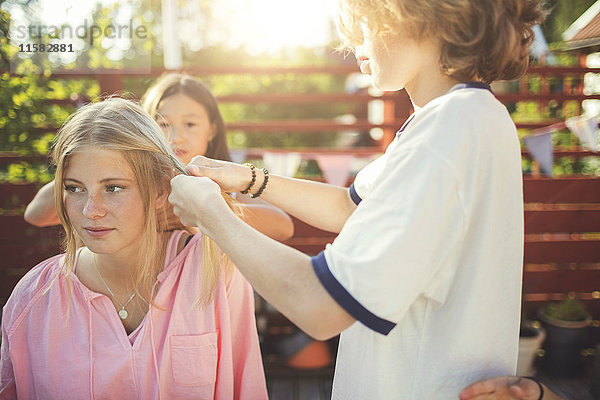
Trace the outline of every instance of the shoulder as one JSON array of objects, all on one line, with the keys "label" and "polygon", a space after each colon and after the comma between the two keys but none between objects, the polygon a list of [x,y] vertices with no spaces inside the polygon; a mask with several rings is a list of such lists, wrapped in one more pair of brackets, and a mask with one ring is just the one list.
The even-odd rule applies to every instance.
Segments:
[{"label": "shoulder", "polygon": [[64,254],[60,254],[43,261],[34,267],[24,275],[14,288],[3,310],[3,323],[8,324],[7,329],[21,318],[31,306],[50,286],[59,273],[64,258]]},{"label": "shoulder", "polygon": [[424,107],[416,112],[414,118],[400,138],[401,144],[398,150],[402,152],[411,148],[416,148],[425,152],[424,158],[432,154],[441,159],[451,164],[472,165],[480,161],[482,153],[493,153],[498,151],[498,146],[509,151],[514,151],[518,143],[516,127],[504,105],[498,101],[491,92],[481,89],[461,89],[447,94],[433,100]]},{"label": "shoulder", "polygon": [[412,127],[423,126],[428,126],[433,129],[452,134],[452,136],[467,136],[475,130],[495,131],[508,129],[511,131],[515,130],[514,125],[506,108],[490,91],[481,89],[460,89],[436,98],[429,103],[418,112]]},{"label": "shoulder", "polygon": [[240,291],[245,292],[249,290],[252,290],[252,286],[250,284],[237,268],[232,264],[228,267],[223,267],[221,272],[222,272],[224,278],[223,281],[225,285],[227,292],[230,293],[234,291]]}]

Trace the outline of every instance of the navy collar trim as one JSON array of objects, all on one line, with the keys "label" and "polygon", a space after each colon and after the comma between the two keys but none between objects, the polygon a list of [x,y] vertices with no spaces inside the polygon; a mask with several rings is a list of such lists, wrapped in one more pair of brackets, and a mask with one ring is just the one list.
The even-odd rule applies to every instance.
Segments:
[{"label": "navy collar trim", "polygon": [[[457,90],[471,88],[488,90],[489,92],[493,94],[490,85],[483,82],[466,82],[457,84],[451,88],[447,93],[450,93]],[[414,117],[416,113],[412,113],[404,123],[400,129],[395,133],[397,138],[403,132]]]},{"label": "navy collar trim", "polygon": [[492,92],[490,85],[487,84],[483,82],[466,82],[464,83],[459,83],[452,87],[448,93],[452,92],[456,90],[469,88],[484,89],[489,91]]}]

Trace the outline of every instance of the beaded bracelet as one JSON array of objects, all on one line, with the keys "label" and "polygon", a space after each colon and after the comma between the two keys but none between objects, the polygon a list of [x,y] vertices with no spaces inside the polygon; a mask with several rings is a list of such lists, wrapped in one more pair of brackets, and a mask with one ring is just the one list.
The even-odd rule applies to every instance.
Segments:
[{"label": "beaded bracelet", "polygon": [[544,390],[542,384],[536,379],[530,376],[524,376],[523,378],[531,380],[535,382],[538,386],[540,390],[540,395],[538,399],[538,400],[542,400],[544,396]]},{"label": "beaded bracelet", "polygon": [[269,174],[268,170],[266,168],[262,168],[262,170],[265,176],[264,175],[264,180],[262,185],[256,194],[250,194],[250,197],[253,198],[257,198],[262,194],[266,187],[268,182]]},{"label": "beaded bracelet", "polygon": [[245,163],[244,165],[250,167],[252,175],[251,181],[246,189],[241,191],[240,193],[243,194],[247,194],[249,191],[253,186],[256,180],[256,176],[255,167],[253,164],[249,163]]}]

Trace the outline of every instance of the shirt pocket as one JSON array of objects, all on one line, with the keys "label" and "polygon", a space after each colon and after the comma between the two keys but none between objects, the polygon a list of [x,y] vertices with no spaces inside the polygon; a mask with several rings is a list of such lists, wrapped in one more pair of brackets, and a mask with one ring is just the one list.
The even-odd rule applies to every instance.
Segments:
[{"label": "shirt pocket", "polygon": [[182,386],[191,387],[210,385],[214,386],[216,379],[217,363],[218,359],[217,338],[217,332],[212,332],[199,335],[174,335],[170,337],[171,358],[172,366],[173,379],[175,383]]}]

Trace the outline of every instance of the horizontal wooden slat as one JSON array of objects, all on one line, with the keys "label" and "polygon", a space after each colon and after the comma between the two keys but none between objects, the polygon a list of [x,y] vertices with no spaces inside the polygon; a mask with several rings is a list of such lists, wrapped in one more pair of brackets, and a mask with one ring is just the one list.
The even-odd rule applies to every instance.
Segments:
[{"label": "horizontal wooden slat", "polygon": [[0,183],[0,198],[5,198],[13,196],[24,197],[33,197],[37,192],[41,186],[37,184],[23,183]]},{"label": "horizontal wooden slat", "polygon": [[[558,241],[535,241],[525,243],[525,252],[524,259],[526,263],[591,263],[600,261],[600,240],[560,240]],[[325,244],[333,242],[334,236],[329,237],[294,237],[284,243],[308,254],[316,254],[325,248]]]},{"label": "horizontal wooden slat", "polygon": [[[382,148],[374,146],[372,147],[359,147],[343,148],[321,147],[287,148],[252,148],[244,150],[247,157],[262,157],[266,153],[280,153],[284,154],[291,153],[300,153],[302,157],[309,158],[319,154],[335,154],[352,155],[356,157],[370,157],[382,154]],[[42,155],[30,156],[22,156],[12,153],[6,153],[0,152],[0,165],[14,164],[24,162],[34,164],[39,164],[50,165],[50,157]],[[581,158],[586,157],[600,157],[600,153],[591,151],[580,147],[571,148],[561,147],[554,147],[554,158],[567,157]],[[526,148],[522,148],[522,156],[527,158],[531,157]]]},{"label": "horizontal wooden slat", "polygon": [[367,103],[374,100],[396,100],[400,94],[396,92],[386,92],[380,96],[374,96],[364,92],[357,92],[353,93],[265,93],[243,94],[234,94],[216,97],[219,103],[233,103],[254,104],[258,103],[289,104],[342,103]]},{"label": "horizontal wooden slat", "polygon": [[390,129],[396,130],[403,124],[404,120],[400,120],[378,124],[374,124],[367,121],[358,121],[354,123],[348,124],[336,122],[332,120],[276,120],[266,121],[247,121],[227,123],[225,127],[229,130],[240,130],[246,133],[261,132],[296,131],[321,133],[325,131],[369,130],[373,128]]},{"label": "horizontal wooden slat", "polygon": [[552,100],[555,101],[581,101],[589,99],[600,99],[600,95],[573,94],[559,93],[550,93],[546,94],[536,93],[537,94],[529,93],[496,93],[496,97],[502,102],[507,102],[512,103],[522,101],[528,101],[547,102]]},{"label": "horizontal wooden slat", "polygon": [[600,270],[577,270],[564,269],[562,270],[536,271],[525,271],[523,278],[523,293],[557,293],[580,292],[589,292],[600,291]]},{"label": "horizontal wooden slat", "polygon": [[557,232],[575,233],[576,232],[600,232],[600,204],[596,209],[576,210],[547,210],[525,211],[525,230],[526,234],[536,233]]},{"label": "horizontal wooden slat", "polygon": [[331,238],[337,235],[334,233],[318,229],[309,225],[302,221],[292,216],[292,220],[294,225],[294,238],[307,237],[324,237]]},{"label": "horizontal wooden slat", "polygon": [[551,241],[531,241],[525,243],[525,247],[524,262],[537,264],[548,263],[592,263],[600,261],[600,240],[555,240]]},{"label": "horizontal wooden slat", "polygon": [[318,254],[325,249],[325,244],[315,243],[311,243],[306,242],[300,243],[292,239],[289,241],[287,241],[284,243],[308,255],[313,256]]},{"label": "horizontal wooden slat", "polygon": [[[335,64],[316,66],[289,66],[273,67],[251,66],[201,66],[187,67],[177,70],[169,70],[161,67],[143,68],[109,69],[86,69],[58,70],[53,73],[52,77],[56,79],[65,78],[87,78],[94,79],[99,75],[113,75],[136,76],[147,78],[151,76],[157,77],[166,72],[181,72],[200,77],[206,75],[241,74],[271,75],[279,73],[306,74],[310,73],[341,74],[359,73],[358,64],[350,62],[345,64]],[[600,68],[576,66],[529,66],[526,73],[534,75],[562,77],[566,75],[573,76],[581,75],[589,72],[600,73]],[[5,73],[18,77],[22,75],[6,70],[0,70],[0,72]]]},{"label": "horizontal wooden slat", "polygon": [[32,225],[26,222],[22,215],[0,215],[0,242],[5,244],[11,242],[16,243],[27,242],[34,245],[37,241],[45,239],[56,239],[63,233],[62,227],[56,226],[40,228]]},{"label": "horizontal wooden slat", "polygon": [[524,198],[525,202],[549,203],[600,203],[600,178],[580,177],[567,177],[563,178],[524,178]]},{"label": "horizontal wooden slat", "polygon": [[30,268],[44,260],[60,253],[60,247],[59,240],[53,241],[48,241],[44,243],[24,244],[0,244],[0,254],[2,255],[0,261],[0,269],[13,268]]},{"label": "horizontal wooden slat", "polygon": [[[404,120],[400,120],[378,124],[371,123],[366,120],[348,124],[338,122],[331,120],[323,119],[325,120],[272,120],[250,121],[231,122],[226,124],[226,129],[230,131],[244,131],[245,133],[262,132],[272,132],[285,131],[321,133],[324,131],[345,131],[354,130],[367,131],[373,128],[390,129],[397,129],[402,126]],[[46,127],[44,128],[31,128],[27,131],[32,134],[39,135],[49,133],[54,133],[59,129],[56,127]]]},{"label": "horizontal wooden slat", "polygon": [[[209,75],[224,75],[231,74],[238,75],[242,74],[261,75],[288,74],[335,74],[344,75],[360,71],[355,63],[343,65],[304,66],[290,67],[272,67],[216,66],[189,67],[179,70],[170,70],[155,67],[151,68],[104,69],[92,69],[58,70],[54,71],[52,75],[52,79],[77,79],[86,78],[95,79],[100,75],[118,75],[132,77],[140,77],[147,78],[152,76],[157,77],[166,72],[183,72],[198,77]],[[9,72],[11,76],[18,77],[22,75],[8,71],[1,72]]]},{"label": "horizontal wooden slat", "polygon": [[0,209],[9,210],[18,209],[28,204],[34,197],[40,185],[26,183],[22,184],[16,184],[0,183]]},{"label": "horizontal wooden slat", "polygon": [[[272,93],[236,94],[220,96],[216,99],[221,103],[229,103],[231,102],[249,104],[264,103],[306,104],[323,103],[365,103],[375,100],[395,100],[399,93],[394,92],[386,92],[380,96],[374,96],[367,93],[355,92],[357,93],[285,93],[287,94]],[[499,100],[503,102],[534,101],[546,102],[551,100],[560,101],[580,101],[588,99],[600,99],[600,95],[568,94],[559,93],[541,94],[504,93],[495,95]]]},{"label": "horizontal wooden slat", "polygon": [[41,163],[45,164],[49,164],[49,156],[45,156],[41,155],[37,156],[22,156],[17,154],[11,153],[0,152],[0,165],[14,164],[23,162],[35,164],[39,164]]},{"label": "horizontal wooden slat", "polygon": [[8,298],[16,285],[19,281],[31,268],[0,268],[0,298]]},{"label": "horizontal wooden slat", "polygon": [[[571,149],[563,147],[555,147],[553,150],[553,155],[555,160],[560,158],[567,157],[577,158],[592,157],[600,157],[600,153],[587,150],[583,148],[573,148]],[[532,159],[532,156],[526,148],[522,148],[522,157],[529,159]]]}]

